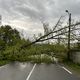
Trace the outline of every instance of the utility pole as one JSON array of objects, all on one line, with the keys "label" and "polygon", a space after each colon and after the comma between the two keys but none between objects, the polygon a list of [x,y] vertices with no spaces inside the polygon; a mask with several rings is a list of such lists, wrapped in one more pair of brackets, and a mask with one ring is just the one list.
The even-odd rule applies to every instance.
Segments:
[{"label": "utility pole", "polygon": [[68,13],[69,17],[69,26],[68,30],[69,28],[68,33],[68,48],[67,59],[70,60],[70,31],[71,27],[70,29],[71,23],[71,12],[70,14],[68,10],[65,11]]}]

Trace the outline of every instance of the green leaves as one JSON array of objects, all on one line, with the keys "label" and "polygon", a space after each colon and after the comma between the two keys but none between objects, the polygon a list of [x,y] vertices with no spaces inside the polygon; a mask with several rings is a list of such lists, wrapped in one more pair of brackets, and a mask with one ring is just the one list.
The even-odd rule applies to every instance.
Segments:
[{"label": "green leaves", "polygon": [[[26,39],[21,39],[19,32],[15,29],[12,29],[11,26],[5,25],[6,26],[1,26],[0,29],[0,60],[4,60],[15,61],[31,61],[31,59],[35,61],[36,62],[51,62],[51,58],[49,57],[52,57],[51,52],[56,53],[54,54],[61,53],[65,53],[66,49],[65,46],[56,44],[35,44],[28,47],[27,48],[25,47],[26,45],[31,43],[29,39],[25,40]],[[34,56],[37,55],[37,57],[32,57],[30,56]],[[44,58],[41,57],[41,55],[44,55]]]},{"label": "green leaves", "polygon": [[11,46],[16,44],[20,38],[19,32],[15,29],[12,29],[11,26],[7,25],[3,26],[1,26],[0,29],[0,44],[2,44],[1,40],[2,41],[6,44],[4,45],[3,43],[4,46],[7,45]]}]

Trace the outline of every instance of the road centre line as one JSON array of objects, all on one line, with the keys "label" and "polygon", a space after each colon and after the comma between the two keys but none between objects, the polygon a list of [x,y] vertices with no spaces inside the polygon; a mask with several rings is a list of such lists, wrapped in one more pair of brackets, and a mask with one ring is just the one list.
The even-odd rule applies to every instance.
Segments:
[{"label": "road centre line", "polygon": [[29,79],[34,70],[36,66],[36,64],[34,64],[34,65],[27,78],[26,79],[26,80],[30,80]]},{"label": "road centre line", "polygon": [[71,72],[67,69],[65,67],[61,67],[68,72],[70,74],[72,74],[72,72]]}]

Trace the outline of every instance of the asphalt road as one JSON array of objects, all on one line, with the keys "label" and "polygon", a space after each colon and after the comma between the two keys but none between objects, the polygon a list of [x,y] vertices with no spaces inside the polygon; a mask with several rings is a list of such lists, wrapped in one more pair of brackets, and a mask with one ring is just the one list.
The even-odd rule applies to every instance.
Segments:
[{"label": "asphalt road", "polygon": [[52,64],[48,65],[50,64],[46,65],[48,64],[39,64],[41,65],[37,64],[23,63],[15,62],[17,63],[13,63],[0,67],[0,80],[80,80],[80,78],[76,77],[73,73],[69,71],[64,67],[59,65]]},{"label": "asphalt road", "polygon": [[26,80],[26,78],[33,67],[33,64],[27,63],[21,63],[15,62],[17,63],[11,63],[0,68],[0,80]]}]

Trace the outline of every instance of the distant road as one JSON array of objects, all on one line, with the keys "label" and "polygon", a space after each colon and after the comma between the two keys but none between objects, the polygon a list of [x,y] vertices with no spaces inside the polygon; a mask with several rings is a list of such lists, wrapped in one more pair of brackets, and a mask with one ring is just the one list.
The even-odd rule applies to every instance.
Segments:
[{"label": "distant road", "polygon": [[37,65],[39,64],[22,63],[16,62],[17,63],[13,63],[0,67],[0,80],[80,80],[80,78],[77,77],[71,72],[67,69],[65,67],[53,64],[48,64],[50,65],[44,64]]}]

